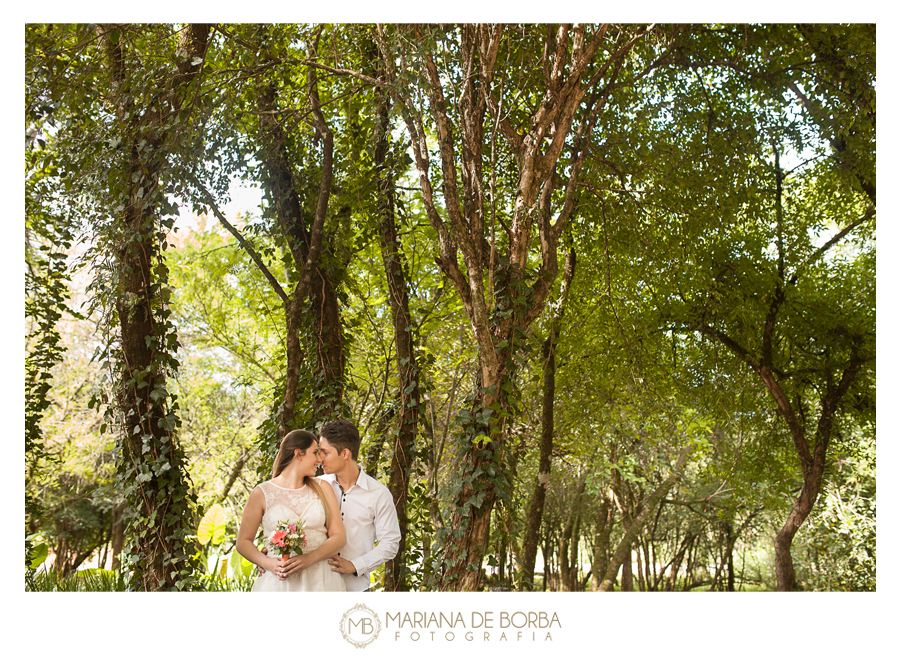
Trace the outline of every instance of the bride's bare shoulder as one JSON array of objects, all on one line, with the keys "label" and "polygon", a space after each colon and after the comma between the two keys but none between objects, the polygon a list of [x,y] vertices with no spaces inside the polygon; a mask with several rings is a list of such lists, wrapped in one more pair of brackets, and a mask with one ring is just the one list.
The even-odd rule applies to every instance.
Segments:
[{"label": "bride's bare shoulder", "polygon": [[265,508],[266,500],[268,496],[268,487],[269,481],[267,481],[259,484],[251,490],[248,501],[248,503],[258,504]]}]

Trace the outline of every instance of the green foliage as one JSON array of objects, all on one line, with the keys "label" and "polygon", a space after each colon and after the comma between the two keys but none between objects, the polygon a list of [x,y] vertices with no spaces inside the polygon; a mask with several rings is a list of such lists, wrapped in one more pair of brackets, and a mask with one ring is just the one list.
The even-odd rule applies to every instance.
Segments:
[{"label": "green foliage", "polygon": [[123,592],[128,591],[128,581],[123,573],[102,569],[86,569],[67,576],[61,576],[53,572],[46,572],[42,571],[35,575],[31,583],[26,587],[26,591],[48,592]]},{"label": "green foliage", "polygon": [[107,364],[107,426],[117,428],[118,486],[127,503],[131,550],[123,558],[136,588],[189,588],[192,568],[186,553],[184,519],[190,519],[193,495],[184,477],[184,455],[176,439],[178,403],[168,383],[177,371],[177,338],[170,320],[168,272],[159,255],[164,250],[165,234],[174,225],[174,207],[166,193],[177,186],[166,164],[192,152],[190,130],[180,123],[187,117],[174,87],[161,94],[162,81],[177,79],[176,33],[167,25],[148,27],[108,26],[31,26],[28,31],[35,56],[28,62],[34,98],[53,97],[56,117],[66,128],[55,133],[62,185],[59,191],[70,203],[73,213],[79,213],[96,238],[85,256],[93,262],[95,277],[88,289],[91,310],[101,309],[105,339],[97,358]]},{"label": "green foliage", "polygon": [[[128,580],[124,573],[102,569],[86,569],[67,576],[61,576],[54,572],[38,572],[26,586],[26,591],[37,592],[124,592],[131,591],[128,587]],[[242,573],[234,578],[212,580],[204,585],[203,591],[212,592],[246,592],[250,590],[255,580],[255,573]]]},{"label": "green foliage", "polygon": [[[166,250],[166,262],[170,268],[173,284],[172,313],[185,352],[178,377],[179,397],[183,409],[181,433],[193,477],[196,481],[213,485],[200,488],[198,500],[202,503],[221,501],[221,495],[229,496],[233,504],[243,504],[249,492],[271,467],[280,407],[276,406],[276,415],[269,420],[259,401],[271,395],[280,402],[283,398],[284,342],[283,310],[280,301],[256,267],[246,262],[235,243],[201,222],[198,229],[169,238],[178,243],[178,248]],[[208,460],[209,453],[216,453],[221,459]],[[228,482],[237,487],[226,491]],[[254,473],[248,482],[246,472]]]},{"label": "green foliage", "polygon": [[197,532],[197,536],[200,543],[204,545],[210,544],[215,545],[221,543],[225,536],[226,528],[226,511],[219,505],[213,505],[206,512],[200,522]]},{"label": "green foliage", "polygon": [[808,588],[819,591],[876,591],[876,560],[875,499],[859,499],[843,500],[840,492],[836,487],[828,486],[815,519],[811,522],[807,538],[798,541],[799,550],[806,553],[802,579]]},{"label": "green foliage", "polygon": [[237,527],[234,517],[221,506],[217,504],[212,506],[206,511],[197,528],[196,535],[199,545],[199,550],[195,557],[197,562],[203,565],[198,577],[197,588],[206,591],[249,591],[256,577],[256,569],[254,565],[242,557],[235,548]]},{"label": "green foliage", "polygon": [[432,539],[435,532],[434,521],[430,513],[429,505],[430,497],[426,479],[421,476],[409,484],[407,513],[409,524],[406,545],[406,558],[408,569],[406,576],[406,583],[411,591],[426,590],[429,580],[435,574],[434,559],[434,553],[432,549]]},{"label": "green foliage", "polygon": [[[53,190],[58,181],[54,149],[46,144],[43,122],[27,124],[26,138],[26,241],[25,310],[28,327],[26,338],[25,383],[25,435],[26,481],[39,478],[49,456],[45,448],[41,422],[51,403],[50,392],[53,367],[62,359],[63,353],[57,323],[68,310],[68,289],[69,275],[66,252],[74,239],[73,222],[54,201]],[[43,512],[30,487],[26,487],[26,535],[38,524]],[[25,544],[25,566],[32,564],[34,548],[26,537]]]},{"label": "green foliage", "polygon": [[173,290],[172,307],[181,340],[211,355],[224,351],[228,356],[227,360],[220,356],[206,365],[216,367],[237,385],[249,387],[253,392],[260,392],[276,384],[284,363],[283,346],[285,332],[281,302],[257,268],[248,262],[232,238],[224,236],[202,219],[197,230],[168,236],[178,248],[166,250],[166,264],[169,268]]},{"label": "green foliage", "polygon": [[48,546],[37,533],[26,537],[26,541],[30,543],[32,548],[29,554],[30,561],[26,565],[31,576],[33,576],[32,570],[37,569],[46,559],[48,555]]},{"label": "green foliage", "polygon": [[[573,112],[597,115],[564,238],[580,263],[556,353],[555,437],[541,540],[544,588],[560,588],[564,546],[598,560],[624,536],[623,511],[635,516],[689,442],[697,445],[683,476],[634,543],[635,582],[642,589],[724,589],[733,566],[738,588],[774,588],[770,545],[804,475],[784,419],[749,362],[770,348],[773,370],[813,443],[825,396],[852,357],[865,361],[834,415],[825,487],[795,542],[799,578],[807,589],[875,589],[875,50],[874,25],[658,25],[606,71],[593,61],[582,77],[598,81]],[[255,569],[232,549],[239,509],[257,480],[269,477],[288,380],[284,294],[292,293],[304,268],[293,250],[309,235],[285,229],[285,220],[308,226],[319,201],[324,141],[310,124],[309,60],[377,77],[374,25],[218,25],[190,90],[178,92],[180,26],[27,25],[26,32],[26,567],[53,553],[58,569],[73,569],[109,544],[114,514],[125,513],[129,547],[120,574],[27,574],[29,590],[153,589],[151,572],[166,574],[159,587],[226,591],[250,589]],[[494,586],[510,586],[518,554],[538,469],[543,364],[539,347],[552,328],[548,311],[523,328],[546,246],[531,231],[522,267],[507,252],[517,229],[553,221],[566,196],[567,164],[560,165],[548,216],[515,214],[520,168],[509,142],[550,93],[542,67],[548,26],[505,27],[491,87],[485,90],[507,125],[486,109],[479,143],[464,143],[464,121],[456,121],[470,74],[458,66],[467,37],[461,26],[429,25],[414,43],[399,25],[383,29],[386,48],[404,59],[395,87],[421,107],[435,193],[452,184],[436,143],[421,55],[433,51],[451,111],[455,151],[448,159],[462,181],[461,148],[481,150],[485,193],[481,208],[462,198],[467,223],[482,229],[474,255],[451,252],[462,275],[482,273],[489,324],[504,374],[495,389],[487,389],[467,303],[435,260],[444,240],[427,216],[398,102],[391,105],[389,155],[419,370],[419,434],[409,469],[408,583],[412,589],[437,588],[447,568],[480,562],[479,556],[454,551],[480,512],[491,509],[487,556]],[[375,181],[375,89],[362,78],[319,69],[318,92],[336,146],[323,253],[314,280],[334,286],[344,371],[327,376],[319,356],[329,340],[316,320],[322,299],[302,299],[298,399],[289,426],[313,429],[333,414],[354,418],[362,431],[364,464],[383,479],[389,471],[401,388],[378,233]],[[264,190],[263,204],[233,220],[247,248],[197,217],[197,230],[176,232],[178,209],[211,210],[201,185],[222,203],[237,179]],[[277,208],[270,158],[276,150],[300,217]],[[84,263],[94,277],[89,286],[73,285],[86,319],[68,310],[71,267]],[[611,25],[601,49],[604,58],[634,36],[636,27]],[[612,487],[617,490],[607,542],[600,513]],[[152,356],[137,366],[129,362],[133,339]],[[143,320],[153,327],[130,336],[125,325]],[[172,540],[161,552],[151,542],[155,533]],[[663,566],[681,559],[681,568],[671,580]],[[570,133],[560,163],[578,145]],[[248,256],[253,249],[277,285]],[[435,211],[447,220],[442,194]]]},{"label": "green foliage", "polygon": [[798,551],[806,558],[801,563],[800,578],[806,589],[818,591],[876,591],[876,497],[874,428],[863,428],[856,429],[858,434],[851,443],[836,447],[843,453],[838,456],[815,512],[797,539]]}]

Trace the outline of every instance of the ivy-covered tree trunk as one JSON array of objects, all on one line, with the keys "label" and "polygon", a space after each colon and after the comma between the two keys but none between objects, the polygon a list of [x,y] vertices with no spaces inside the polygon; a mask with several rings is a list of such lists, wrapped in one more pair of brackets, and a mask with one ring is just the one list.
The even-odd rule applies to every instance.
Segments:
[{"label": "ivy-covered tree trunk", "polygon": [[[308,72],[307,89],[314,124],[322,143],[323,153],[319,191],[311,221],[306,222],[301,196],[294,182],[292,157],[287,147],[288,137],[283,128],[284,112],[278,105],[278,89],[274,82],[264,83],[258,98],[260,125],[259,137],[262,147],[265,190],[271,199],[276,218],[297,272],[294,288],[289,294],[273,283],[284,303],[286,328],[286,358],[285,389],[277,436],[282,437],[295,426],[295,412],[298,398],[301,367],[308,354],[303,347],[303,337],[308,336],[316,357],[316,371],[320,381],[314,382],[313,402],[317,420],[327,420],[340,405],[343,385],[344,359],[339,309],[335,289],[327,271],[320,263],[324,232],[333,176],[333,134],[321,113],[315,69],[311,67]],[[304,314],[307,295],[310,301],[309,310],[314,320],[309,327]]]},{"label": "ivy-covered tree trunk", "polygon": [[312,331],[308,336],[310,348],[315,350],[316,364],[314,386],[312,391],[313,415],[316,425],[345,416],[343,401],[345,377],[345,355],[340,306],[335,281],[335,269],[320,263],[311,280],[309,294],[310,308],[314,321]]},{"label": "ivy-covered tree trunk", "polygon": [[[401,534],[400,546],[396,555],[386,566],[384,588],[388,591],[408,591],[406,548],[409,521],[408,514],[409,476],[413,472],[420,403],[419,373],[405,270],[405,264],[395,222],[395,172],[390,156],[390,99],[384,91],[376,86],[375,93],[376,127],[375,162],[378,205],[378,232],[390,303],[399,380],[399,408],[396,415],[397,429],[393,432],[389,484],[397,513]],[[378,69],[377,49],[372,56]]]},{"label": "ivy-covered tree trunk", "polygon": [[523,543],[522,576],[522,587],[527,590],[531,590],[533,586],[535,564],[546,495],[550,484],[551,460],[554,432],[553,416],[555,393],[555,359],[554,340],[558,339],[558,335],[551,335],[544,342],[542,349],[544,372],[542,398],[542,411],[541,438],[537,480],[532,495],[527,518]]},{"label": "ivy-covered tree trunk", "polygon": [[188,535],[193,524],[190,492],[183,453],[177,440],[177,405],[168,390],[167,375],[176,371],[177,340],[166,309],[165,269],[160,256],[161,217],[168,204],[160,184],[167,156],[166,148],[189,123],[190,106],[183,100],[194,87],[205,57],[210,26],[192,23],[178,35],[177,66],[156,105],[136,107],[133,86],[139,78],[134,57],[128,51],[125,31],[118,26],[103,25],[96,28],[111,83],[110,103],[114,108],[125,161],[113,185],[121,211],[120,245],[115,253],[115,316],[118,322],[119,348],[114,353],[121,377],[116,395],[122,423],[120,481],[131,512],[128,533],[134,545],[126,567],[133,569],[132,587],[145,590],[180,589],[188,583],[192,570]]},{"label": "ivy-covered tree trunk", "polygon": [[111,511],[110,544],[110,552],[111,558],[110,565],[112,570],[118,570],[121,566],[121,554],[125,544],[125,529],[126,523],[123,515],[125,510],[123,505],[118,505]]}]

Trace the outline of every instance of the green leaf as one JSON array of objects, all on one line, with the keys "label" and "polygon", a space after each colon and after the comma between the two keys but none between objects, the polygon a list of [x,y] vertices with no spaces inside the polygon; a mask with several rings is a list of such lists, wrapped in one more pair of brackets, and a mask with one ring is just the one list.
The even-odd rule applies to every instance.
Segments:
[{"label": "green leaf", "polygon": [[198,527],[197,535],[200,542],[204,545],[210,544],[215,545],[219,544],[224,538],[226,530],[227,519],[227,515],[224,509],[221,505],[216,504],[211,507],[203,517]]},{"label": "green leaf", "polygon": [[48,555],[48,546],[44,541],[33,546],[31,556],[30,567],[34,569],[38,568],[46,559]]},{"label": "green leaf", "polygon": [[241,574],[245,577],[249,577],[253,571],[254,565],[238,553],[236,549],[231,553],[230,562],[233,574]]},{"label": "green leaf", "polygon": [[492,442],[492,439],[485,434],[481,433],[472,438],[472,443],[478,446],[483,446]]}]

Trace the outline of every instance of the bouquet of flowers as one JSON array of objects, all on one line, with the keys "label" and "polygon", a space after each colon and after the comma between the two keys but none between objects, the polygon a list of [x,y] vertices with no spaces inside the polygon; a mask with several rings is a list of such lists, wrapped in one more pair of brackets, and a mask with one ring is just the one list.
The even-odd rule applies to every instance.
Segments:
[{"label": "bouquet of flowers", "polygon": [[270,554],[279,555],[282,560],[286,560],[292,553],[299,555],[303,553],[302,548],[306,545],[305,524],[301,519],[297,521],[278,521],[275,529],[267,539],[267,543],[270,548]]}]

